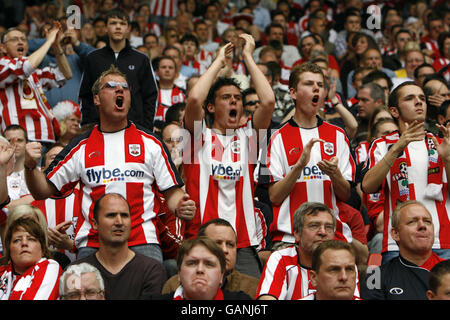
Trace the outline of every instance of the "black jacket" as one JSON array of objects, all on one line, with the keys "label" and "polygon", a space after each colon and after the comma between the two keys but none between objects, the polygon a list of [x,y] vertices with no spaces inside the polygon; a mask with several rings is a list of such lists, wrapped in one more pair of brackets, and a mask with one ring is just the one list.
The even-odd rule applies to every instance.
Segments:
[{"label": "black jacket", "polygon": [[80,87],[79,98],[81,106],[82,118],[82,125],[90,123],[98,122],[99,116],[96,107],[93,102],[92,87],[99,76],[113,64],[122,72],[126,75],[127,81],[131,88],[131,107],[128,116],[129,120],[152,131],[155,111],[157,106],[158,92],[158,88],[150,60],[146,55],[132,48],[127,39],[126,46],[119,53],[116,60],[115,54],[109,45],[91,52],[85,59],[84,70]]},{"label": "black jacket", "polygon": [[[426,293],[428,287],[429,271],[414,264],[399,256],[381,266],[379,270],[367,273],[365,281],[360,284],[361,292],[361,297],[365,300],[427,300]],[[378,289],[375,284],[379,280],[380,287]],[[381,278],[377,277],[381,274]],[[377,272],[381,270],[381,273]]]}]

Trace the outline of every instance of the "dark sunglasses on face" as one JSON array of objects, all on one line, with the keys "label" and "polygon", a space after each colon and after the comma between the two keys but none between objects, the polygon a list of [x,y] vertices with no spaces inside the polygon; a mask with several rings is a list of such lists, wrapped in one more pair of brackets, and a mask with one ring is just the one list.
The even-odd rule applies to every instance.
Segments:
[{"label": "dark sunglasses on face", "polygon": [[245,106],[253,106],[261,102],[258,100],[253,100],[251,101],[246,102]]},{"label": "dark sunglasses on face", "polygon": [[105,83],[101,89],[116,89],[119,85],[121,86],[123,90],[129,90],[129,87],[127,83],[125,82],[124,82],[109,81]]}]

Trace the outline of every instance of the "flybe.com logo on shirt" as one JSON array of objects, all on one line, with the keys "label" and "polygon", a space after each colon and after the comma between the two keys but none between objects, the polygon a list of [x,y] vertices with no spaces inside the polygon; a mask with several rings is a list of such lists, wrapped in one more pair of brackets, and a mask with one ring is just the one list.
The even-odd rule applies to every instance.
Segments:
[{"label": "flybe.com logo on shirt", "polygon": [[124,181],[126,177],[139,178],[144,178],[144,171],[128,169],[123,171],[119,168],[116,168],[111,170],[103,168],[101,169],[87,169],[86,174],[87,178],[90,183],[104,183],[102,184],[109,183],[115,181]]},{"label": "flybe.com logo on shirt", "polygon": [[240,166],[235,168],[232,166],[225,166],[221,164],[215,165],[213,163],[211,168],[213,177],[213,178],[217,180],[239,180],[242,169]]}]

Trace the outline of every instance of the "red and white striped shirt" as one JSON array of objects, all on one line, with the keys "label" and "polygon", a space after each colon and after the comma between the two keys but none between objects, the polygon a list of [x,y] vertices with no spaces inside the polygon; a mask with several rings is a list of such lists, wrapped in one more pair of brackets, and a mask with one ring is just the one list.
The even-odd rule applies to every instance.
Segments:
[{"label": "red and white striped shirt", "polygon": [[420,40],[420,42],[425,44],[426,49],[429,50],[433,51],[433,53],[431,57],[434,59],[436,59],[440,57],[440,53],[439,48],[437,41],[433,40],[428,34],[428,36],[422,37]]},{"label": "red and white striped shirt", "polygon": [[0,300],[56,300],[59,296],[59,279],[62,272],[61,268],[57,262],[51,259],[41,258],[37,263],[20,275],[15,274],[11,263],[0,267]]},{"label": "red and white striped shirt", "polygon": [[348,225],[342,222],[339,216],[339,209],[336,203],[336,198],[330,178],[318,168],[317,163],[322,160],[328,160],[332,157],[337,157],[339,161],[339,169],[346,180],[355,181],[355,163],[350,151],[350,146],[348,138],[343,130],[318,118],[318,123],[317,127],[309,129],[300,128],[292,118],[288,121],[271,136],[265,155],[266,159],[261,160],[261,166],[258,179],[260,183],[265,184],[273,183],[283,179],[300,157],[304,146],[313,138],[322,138],[326,143],[317,143],[312,147],[310,160],[303,170],[291,192],[280,205],[273,205],[273,220],[270,227],[270,231],[273,241],[281,241],[294,243],[292,223],[294,213],[302,203],[310,201],[317,201],[325,204],[334,210],[337,221],[337,231],[344,235],[346,241],[351,242],[351,231]]},{"label": "red and white striped shirt", "polygon": [[171,188],[184,185],[178,173],[164,144],[152,134],[130,123],[125,129],[112,133],[102,133],[97,125],[89,132],[79,137],[65,148],[55,159],[45,172],[49,180],[63,194],[71,190],[80,182],[80,199],[82,216],[79,217],[75,234],[75,244],[77,248],[86,246],[93,247],[98,247],[98,236],[97,231],[93,229],[90,222],[93,217],[93,209],[96,199],[107,193],[119,193],[127,199],[131,209],[131,232],[128,242],[130,246],[152,243],[158,243],[158,239],[154,220],[159,211],[159,201],[155,201],[156,188],[163,192]]},{"label": "red and white striped shirt", "polygon": [[151,14],[154,16],[175,17],[176,17],[178,9],[178,1],[176,0],[152,0],[150,6]]},{"label": "red and white striped shirt", "polygon": [[276,251],[272,253],[267,261],[261,276],[256,294],[256,298],[263,295],[270,295],[275,297],[279,300],[294,300],[299,299],[316,291],[310,282],[310,270],[300,265],[297,249],[294,245],[287,248]]},{"label": "red and white striped shirt", "polygon": [[[51,197],[44,200],[36,200],[31,203],[31,205],[41,210],[45,217],[49,228],[54,228],[58,225],[66,221],[72,221],[73,225],[68,228],[66,232],[70,239],[74,241],[75,235],[75,229],[78,218],[81,214],[79,199],[79,190],[74,188],[74,191],[64,197],[59,198]],[[68,250],[63,250],[58,250],[64,254],[72,261],[76,260],[76,255]]]},{"label": "red and white striped shirt", "polygon": [[159,120],[165,122],[165,115],[167,111],[172,105],[185,102],[186,98],[184,90],[179,87],[174,85],[172,89],[163,89],[159,88],[158,97],[158,105],[157,109],[155,113],[154,120]]},{"label": "red and white striped shirt", "polygon": [[184,62],[183,60],[183,65],[192,67],[193,69],[197,70],[197,74],[200,75],[201,75],[207,70],[207,66],[204,64],[196,60],[189,60],[191,61],[186,60]]},{"label": "red and white striped shirt", "polygon": [[368,141],[361,141],[355,149],[356,163],[359,164],[365,162],[367,158],[368,153],[369,143]]},{"label": "red and white striped shirt", "polygon": [[257,234],[254,200],[254,179],[253,175],[256,164],[257,151],[256,142],[256,135],[252,127],[252,123],[250,119],[245,125],[235,130],[231,134],[225,135],[218,134],[206,126],[205,122],[196,130],[197,136],[191,138],[189,142],[184,145],[183,164],[186,180],[186,191],[196,203],[197,211],[193,220],[186,223],[185,238],[195,237],[200,225],[215,218],[222,218],[231,223],[237,234],[237,247],[241,248],[259,245]]},{"label": "red and white striped shirt", "polygon": [[450,60],[446,58],[436,58],[433,63],[433,67],[436,72],[438,72],[443,68],[449,65],[450,64]]},{"label": "red and white striped shirt", "polygon": [[34,69],[26,57],[13,59],[9,58],[5,56],[0,59],[0,105],[1,127],[2,131],[11,124],[17,124],[23,127],[27,132],[30,141],[55,142],[54,124],[56,121],[50,110],[50,106],[44,94],[44,90],[62,86],[66,81],[63,75],[58,69],[47,67],[40,69]]},{"label": "red and white striped shirt", "polygon": [[[312,294],[316,291],[315,287],[310,283],[310,273],[311,269],[300,265],[300,260],[296,246],[291,246],[272,253],[267,261],[261,276],[256,295],[257,298],[263,295],[270,295],[275,297],[279,300],[297,300]],[[356,266],[355,267],[357,274],[357,283],[354,295],[359,297],[360,293],[359,286],[359,278]]]},{"label": "red and white striped shirt", "polygon": [[[450,249],[450,197],[448,197],[448,185],[445,167],[442,171],[442,191],[443,201],[440,201],[426,197],[425,190],[427,189],[429,157],[425,139],[420,141],[413,141],[404,149],[404,153],[409,160],[410,164],[406,162],[407,168],[409,195],[409,199],[420,201],[427,208],[431,215],[434,226],[435,238],[433,249]],[[397,251],[398,247],[391,235],[391,216],[397,204],[397,199],[391,189],[391,176],[392,167],[384,181],[380,190],[384,196],[384,228],[383,235],[382,252],[389,251]],[[363,174],[382,160],[388,150],[390,140],[399,135],[397,131],[382,137],[374,141],[370,148],[367,161],[363,170]]]}]

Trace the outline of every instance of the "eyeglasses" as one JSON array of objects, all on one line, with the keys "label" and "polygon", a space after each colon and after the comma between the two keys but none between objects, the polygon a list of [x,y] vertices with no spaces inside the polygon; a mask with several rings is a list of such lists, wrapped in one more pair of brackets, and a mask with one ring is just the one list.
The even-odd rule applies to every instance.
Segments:
[{"label": "eyeglasses", "polygon": [[25,42],[28,40],[24,37],[14,37],[10,38],[4,41],[7,42],[13,42],[15,43],[21,41],[21,42]]},{"label": "eyeglasses", "polygon": [[118,86],[119,85],[121,86],[123,90],[129,90],[129,87],[127,83],[125,82],[108,81],[103,85],[101,89],[116,89]]},{"label": "eyeglasses", "polygon": [[323,226],[325,230],[326,233],[330,233],[334,232],[334,226],[331,224],[325,224],[315,223],[311,223],[305,226],[310,230],[314,232],[316,232]]},{"label": "eyeglasses", "polygon": [[103,294],[104,291],[102,290],[87,290],[83,292],[77,291],[70,292],[65,295],[62,295],[61,297],[66,300],[80,300],[83,295],[86,299],[87,300],[93,300],[97,298],[99,296],[97,295]]},{"label": "eyeglasses", "polygon": [[258,100],[254,100],[246,102],[245,106],[253,106],[260,103],[260,101]]}]

